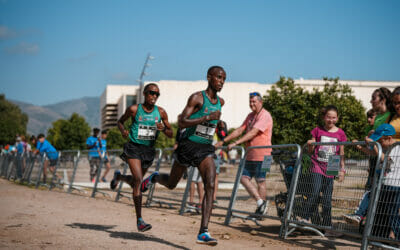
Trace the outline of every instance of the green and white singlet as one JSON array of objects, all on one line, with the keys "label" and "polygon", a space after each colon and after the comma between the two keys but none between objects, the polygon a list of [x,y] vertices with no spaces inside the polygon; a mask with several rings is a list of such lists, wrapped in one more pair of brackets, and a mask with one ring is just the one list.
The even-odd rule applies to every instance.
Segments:
[{"label": "green and white singlet", "polygon": [[[218,120],[210,120],[212,121],[205,122],[192,127],[188,127],[186,130],[186,137],[191,141],[204,144],[212,144],[214,135]],[[203,105],[201,109],[191,115],[188,119],[194,119],[202,117],[208,115],[213,112],[221,110],[221,105],[219,97],[217,95],[217,103],[215,104],[211,103],[204,90],[202,91],[203,99]]]},{"label": "green and white singlet", "polygon": [[153,111],[149,113],[144,110],[141,103],[139,104],[135,118],[130,128],[129,137],[131,141],[135,143],[149,146],[153,146],[159,134],[156,124],[157,123],[161,122],[161,116],[158,108],[155,104]]}]

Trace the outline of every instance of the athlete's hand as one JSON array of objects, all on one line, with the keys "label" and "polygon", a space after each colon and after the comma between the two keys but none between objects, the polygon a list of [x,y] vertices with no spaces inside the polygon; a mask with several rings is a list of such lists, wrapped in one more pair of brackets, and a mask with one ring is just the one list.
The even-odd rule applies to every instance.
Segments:
[{"label": "athlete's hand", "polygon": [[126,138],[129,136],[129,131],[125,130],[124,130],[122,134],[123,137]]},{"label": "athlete's hand", "polygon": [[161,123],[156,123],[157,129],[157,130],[162,131],[164,130],[165,126],[163,123],[164,122],[159,122]]},{"label": "athlete's hand", "polygon": [[212,112],[207,116],[209,117],[208,120],[218,120],[220,119],[221,113],[218,109],[217,111]]}]

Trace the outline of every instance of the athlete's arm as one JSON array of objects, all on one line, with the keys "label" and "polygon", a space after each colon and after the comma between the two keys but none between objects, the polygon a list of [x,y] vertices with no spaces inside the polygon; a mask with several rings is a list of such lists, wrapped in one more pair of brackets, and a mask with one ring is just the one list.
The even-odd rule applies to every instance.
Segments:
[{"label": "athlete's arm", "polygon": [[201,93],[202,92],[196,92],[190,96],[187,104],[184,109],[178,122],[178,126],[181,128],[185,128],[194,126],[202,123],[208,121],[215,120],[219,120],[221,113],[220,111],[216,111],[202,117],[193,119],[189,119],[190,115],[191,115],[196,112],[202,107],[203,103],[203,97]]},{"label": "athlete's arm", "polygon": [[124,138],[128,137],[129,133],[129,131],[125,129],[124,124],[131,116],[133,120],[136,115],[137,111],[137,105],[131,105],[131,106],[127,108],[125,112],[120,118],[117,122],[117,125],[121,133]]},{"label": "athlete's arm", "polygon": [[174,137],[173,136],[173,131],[170,124],[169,125],[168,116],[166,112],[163,108],[159,107],[158,106],[160,114],[162,121],[163,122],[157,123],[157,129],[163,131],[166,136],[170,138]]}]

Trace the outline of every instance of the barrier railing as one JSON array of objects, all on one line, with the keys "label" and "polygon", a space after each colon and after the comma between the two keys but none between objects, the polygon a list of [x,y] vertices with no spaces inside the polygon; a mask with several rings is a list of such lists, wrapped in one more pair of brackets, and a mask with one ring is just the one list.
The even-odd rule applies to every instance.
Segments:
[{"label": "barrier railing", "polygon": [[[92,197],[95,197],[96,193],[100,193],[104,196],[112,197],[109,195],[110,189],[110,182],[113,177],[114,170],[118,169],[127,165],[120,157],[122,150],[118,149],[114,149],[116,150],[107,150],[107,152],[102,154],[101,159],[100,166],[97,171],[96,179],[94,187],[92,193]],[[104,182],[104,179],[100,180],[101,176],[105,175],[100,173],[106,171],[108,171],[106,182]]]},{"label": "barrier railing", "polygon": [[[225,164],[221,158],[215,159],[217,169],[218,167],[220,171],[217,171],[218,177],[217,200],[218,204],[213,204],[213,207],[219,209],[228,210],[231,192],[227,192],[227,190],[232,191],[235,181],[234,169],[236,164]],[[179,214],[182,215],[186,212],[196,211],[200,214],[200,209],[188,203],[187,201],[191,187],[191,184],[193,180],[194,168],[190,168],[188,171],[188,175],[184,193],[182,197],[181,203],[180,210]],[[244,148],[240,146],[236,146],[231,149],[234,150],[239,151],[240,159],[242,159],[245,153]],[[225,146],[216,148],[216,150],[221,150],[226,151],[227,147]],[[240,166],[240,160],[239,163],[237,166]]]},{"label": "barrier railing", "polygon": [[[373,174],[378,167],[379,161],[364,150],[357,148],[358,145],[367,149],[365,142],[330,142],[328,143],[312,143],[310,147],[306,144],[303,148],[301,156],[301,166],[295,169],[294,176],[292,181],[288,198],[288,205],[281,228],[280,236],[285,238],[297,229],[312,231],[321,236],[324,236],[326,232],[330,232],[349,235],[361,238],[360,227],[353,219],[359,203],[361,201],[366,190],[371,188],[373,178],[377,177]],[[340,182],[338,177],[344,166],[345,174],[344,180]],[[378,150],[378,157],[382,152],[379,143],[371,143],[377,146]],[[340,148],[343,148],[345,154],[339,155]]]},{"label": "barrier railing", "polygon": [[[281,215],[275,204],[275,198],[278,196],[288,192],[286,184],[287,182],[285,172],[286,171],[284,163],[285,159],[293,154],[295,154],[294,166],[290,166],[295,169],[299,162],[301,148],[298,144],[287,144],[285,145],[260,146],[248,147],[245,154],[242,159],[236,174],[235,184],[234,184],[228,209],[225,219],[225,225],[229,225],[232,218],[239,218],[247,220],[253,220],[257,225],[262,218],[268,218],[280,220],[281,219]],[[269,155],[265,156],[261,166],[261,171],[266,171],[266,190],[258,189],[262,192],[265,192],[267,204],[266,214],[257,214],[252,211],[256,210],[256,202],[252,201],[255,206],[249,206],[249,200],[253,199],[245,189],[239,190],[239,185],[240,185],[243,172],[247,163],[245,159],[251,150],[258,150],[257,149],[284,150],[291,153],[283,154]]]},{"label": "barrier railing", "polygon": [[[132,189],[131,188],[128,184],[124,183],[121,181],[117,190],[117,195],[116,193],[115,201],[119,201],[120,198],[123,197],[127,198],[131,200],[132,193]],[[155,148],[155,158],[152,165],[148,168],[152,168],[154,165],[156,170],[159,169],[161,160],[162,152],[162,150],[158,148]],[[127,175],[131,174],[127,163],[124,163],[123,168],[122,175]],[[144,194],[142,195],[150,197],[150,191],[151,191],[153,187],[151,187],[148,195]],[[124,186],[130,191],[124,191],[122,190]],[[148,198],[145,204],[147,204],[149,198]],[[123,165],[119,166],[122,167],[122,166]]]},{"label": "barrier railing", "polygon": [[371,245],[389,249],[398,249],[400,246],[400,143],[397,142],[388,149],[384,155],[383,167],[378,169],[380,173],[375,193],[371,195],[371,205],[369,208],[363,236],[361,249],[366,250],[370,244]]}]

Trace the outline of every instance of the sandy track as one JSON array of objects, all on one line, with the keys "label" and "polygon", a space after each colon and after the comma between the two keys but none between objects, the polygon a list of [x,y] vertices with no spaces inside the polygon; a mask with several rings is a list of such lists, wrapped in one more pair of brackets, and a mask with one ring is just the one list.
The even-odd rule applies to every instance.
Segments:
[{"label": "sandy track", "polygon": [[[144,233],[138,233],[135,224],[135,216],[133,206],[122,203],[118,203],[98,198],[92,198],[55,191],[37,190],[0,179],[0,249],[136,249],[140,248],[163,249],[202,249],[207,247],[195,244],[196,235],[199,229],[200,215],[184,216],[179,216],[177,209],[153,208],[144,208],[143,214],[147,222],[153,224],[153,229]],[[209,227],[213,236],[219,238],[219,245],[212,249],[255,249],[259,248],[270,249],[314,248],[327,249],[339,248],[348,249],[355,249],[359,248],[358,240],[343,240],[332,242],[317,236],[299,234],[289,240],[278,239],[279,227],[279,222],[271,220],[262,221],[263,226],[259,227],[250,222],[244,222],[236,219],[229,228],[223,225],[225,211],[216,210]]]}]

